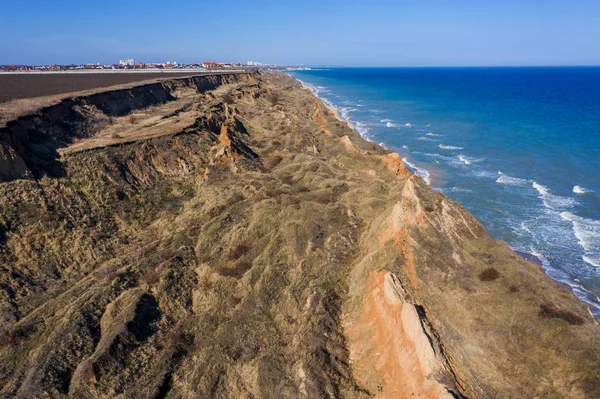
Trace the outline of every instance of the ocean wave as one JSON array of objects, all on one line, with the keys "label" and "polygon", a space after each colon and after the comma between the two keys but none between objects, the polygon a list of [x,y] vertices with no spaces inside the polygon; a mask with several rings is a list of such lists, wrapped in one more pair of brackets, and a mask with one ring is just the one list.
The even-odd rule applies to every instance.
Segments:
[{"label": "ocean wave", "polygon": [[533,180],[532,187],[539,193],[539,197],[543,202],[545,207],[549,209],[556,210],[573,207],[576,203],[574,199],[569,197],[563,197],[552,194],[548,188],[534,181]]},{"label": "ocean wave", "polygon": [[580,194],[584,194],[588,193],[588,190],[578,185],[575,185],[573,188],[573,193]]},{"label": "ocean wave", "polygon": [[509,185],[516,186],[525,186],[529,184],[531,182],[528,180],[509,176],[499,171],[498,170],[498,174],[501,175],[496,179],[496,183]]},{"label": "ocean wave", "polygon": [[453,187],[448,191],[453,192],[460,192],[471,193],[472,191],[472,190],[464,188],[458,187]]},{"label": "ocean wave", "polygon": [[397,127],[397,125],[391,122],[387,122],[386,125],[389,128],[393,127]]},{"label": "ocean wave", "polygon": [[476,177],[491,179],[497,179],[497,174],[488,170],[476,170],[471,173]]},{"label": "ocean wave", "polygon": [[403,158],[403,162],[411,169],[419,174],[428,185],[431,185],[430,174],[426,169],[422,168],[419,167],[409,161],[405,158]]},{"label": "ocean wave", "polygon": [[341,115],[343,119],[349,120],[349,114],[352,112],[356,111],[356,109],[351,107],[341,107],[340,110],[340,115]]},{"label": "ocean wave", "polygon": [[402,148],[406,149],[410,148],[406,145],[402,145]]},{"label": "ocean wave", "polygon": [[390,119],[385,118],[387,119],[381,119],[380,122],[383,123],[387,123],[392,122],[392,120]]},{"label": "ocean wave", "polygon": [[421,137],[417,137],[416,139],[422,141],[436,142],[438,140],[434,139],[430,138],[431,137],[422,136]]},{"label": "ocean wave", "polygon": [[526,225],[526,221],[522,221],[520,225],[522,230],[523,230],[532,235],[533,235],[533,233]]},{"label": "ocean wave", "polygon": [[459,155],[458,159],[462,162],[467,165],[471,165],[472,163],[472,161],[466,157],[462,155]]},{"label": "ocean wave", "polygon": [[[464,149],[464,147],[460,147],[456,146],[448,145],[439,144],[438,146],[440,149],[449,150],[459,150]],[[429,135],[428,133],[427,135]]]},{"label": "ocean wave", "polygon": [[582,258],[583,261],[595,267],[596,267],[600,268],[600,256],[594,257],[589,256],[587,255],[583,255]]},{"label": "ocean wave", "polygon": [[406,123],[405,126],[411,128],[412,128],[412,124],[410,123]]},{"label": "ocean wave", "polygon": [[366,136],[369,131],[369,129],[366,124],[363,123],[359,121],[355,122],[353,122],[355,127],[356,132],[366,139]]},{"label": "ocean wave", "polygon": [[588,256],[600,255],[600,221],[584,218],[567,211],[560,213],[560,215],[563,219],[571,222],[573,227],[573,231],[580,245],[586,252]]},{"label": "ocean wave", "polygon": [[431,132],[430,132],[425,135],[427,136],[437,137],[441,136],[439,134],[435,134]]}]

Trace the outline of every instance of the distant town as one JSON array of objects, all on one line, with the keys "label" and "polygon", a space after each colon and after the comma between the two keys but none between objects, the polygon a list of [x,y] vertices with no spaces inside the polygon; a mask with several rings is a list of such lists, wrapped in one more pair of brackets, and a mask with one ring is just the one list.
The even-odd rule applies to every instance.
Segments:
[{"label": "distant town", "polygon": [[236,69],[249,67],[273,70],[310,70],[311,68],[300,65],[286,65],[268,64],[252,61],[248,61],[244,63],[219,62],[207,61],[200,63],[179,63],[175,61],[168,61],[160,63],[146,62],[136,62],[134,58],[121,60],[114,64],[102,64],[98,63],[59,65],[61,64],[37,65],[18,65],[14,64],[6,65],[0,65],[0,72],[48,72],[87,71],[91,72],[96,71],[134,71],[141,70],[150,72],[155,71],[205,70],[206,71]]}]

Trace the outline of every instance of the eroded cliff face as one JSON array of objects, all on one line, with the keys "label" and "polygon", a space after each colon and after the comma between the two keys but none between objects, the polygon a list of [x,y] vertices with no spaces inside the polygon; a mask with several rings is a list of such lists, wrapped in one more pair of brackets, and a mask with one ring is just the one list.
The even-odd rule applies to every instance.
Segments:
[{"label": "eroded cliff face", "polygon": [[504,243],[493,240],[468,212],[409,173],[398,156],[363,140],[295,81],[281,74],[175,79],[155,85],[73,99],[7,125],[2,131],[0,154],[0,377],[1,397],[84,397],[179,398],[209,397],[488,398],[501,397],[594,398],[600,396],[600,330],[584,305],[549,280],[535,265],[516,256]]}]

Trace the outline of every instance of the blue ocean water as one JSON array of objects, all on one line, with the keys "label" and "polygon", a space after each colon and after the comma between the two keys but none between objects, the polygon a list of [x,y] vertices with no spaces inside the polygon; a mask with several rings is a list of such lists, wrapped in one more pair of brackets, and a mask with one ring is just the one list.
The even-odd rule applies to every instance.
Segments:
[{"label": "blue ocean water", "polygon": [[342,116],[355,123],[356,130],[366,138],[394,149],[404,158],[409,167],[418,172],[434,187],[458,201],[479,219],[493,237],[504,240],[514,249],[534,254],[541,259],[548,275],[571,286],[576,295],[589,304],[594,315],[600,315],[600,67],[528,68],[343,68],[291,72],[293,76],[313,87],[317,96],[339,109]]}]

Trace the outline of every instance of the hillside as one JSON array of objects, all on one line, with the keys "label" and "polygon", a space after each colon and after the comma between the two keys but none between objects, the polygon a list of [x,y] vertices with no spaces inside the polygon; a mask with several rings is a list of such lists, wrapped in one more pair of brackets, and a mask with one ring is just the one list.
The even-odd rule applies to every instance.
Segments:
[{"label": "hillside", "polygon": [[537,265],[516,255],[505,243],[492,239],[466,210],[410,173],[397,155],[362,139],[296,81],[281,74],[262,73],[179,78],[69,99],[8,123],[0,132],[0,397],[38,398],[305,398],[328,397],[361,398],[600,398],[600,328],[583,303],[551,281]]}]

